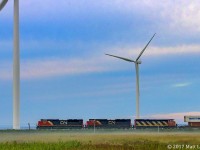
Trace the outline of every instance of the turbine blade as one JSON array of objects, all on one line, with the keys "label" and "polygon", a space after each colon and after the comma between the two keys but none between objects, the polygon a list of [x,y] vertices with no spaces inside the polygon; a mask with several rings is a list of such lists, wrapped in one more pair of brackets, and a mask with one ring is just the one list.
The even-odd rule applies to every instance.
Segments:
[{"label": "turbine blade", "polygon": [[106,55],[117,58],[130,62],[134,62],[135,64],[135,61],[127,58],[117,56],[108,54],[104,54]]},{"label": "turbine blade", "polygon": [[136,60],[137,62],[145,50],[148,46],[149,44],[152,40],[156,34],[156,32],[153,36],[144,48],[140,53],[137,58]]},{"label": "turbine blade", "polygon": [[9,0],[3,0],[0,4],[0,12],[2,10],[8,1]]}]

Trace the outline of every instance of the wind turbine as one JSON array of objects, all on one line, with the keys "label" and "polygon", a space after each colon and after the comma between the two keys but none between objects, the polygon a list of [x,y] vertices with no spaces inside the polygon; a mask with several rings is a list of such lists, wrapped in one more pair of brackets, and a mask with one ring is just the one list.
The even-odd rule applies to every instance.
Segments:
[{"label": "wind turbine", "polygon": [[136,75],[136,119],[139,119],[140,118],[139,113],[139,96],[140,98],[139,91],[139,64],[141,64],[141,61],[139,60],[141,56],[145,50],[148,46],[150,42],[151,42],[154,37],[156,33],[155,33],[148,43],[147,44],[143,49],[135,60],[134,60],[127,58],[117,56],[109,54],[104,54],[106,55],[121,59],[129,62],[135,63]]},{"label": "wind turbine", "polygon": [[[19,0],[14,0],[14,38],[13,45],[14,43],[13,54],[13,129],[20,129],[20,110],[19,112],[20,104],[20,57],[19,40]],[[2,10],[8,1],[9,0],[0,0],[0,11]]]}]

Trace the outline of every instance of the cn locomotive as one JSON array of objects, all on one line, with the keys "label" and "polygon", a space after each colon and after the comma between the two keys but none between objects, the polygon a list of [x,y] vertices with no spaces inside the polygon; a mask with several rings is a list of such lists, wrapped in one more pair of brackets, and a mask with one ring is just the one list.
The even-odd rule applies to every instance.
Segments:
[{"label": "cn locomotive", "polygon": [[70,119],[66,120],[52,119],[41,119],[39,122],[38,120],[37,129],[72,129],[77,128],[75,129],[80,129],[84,127],[83,120],[84,119]]},{"label": "cn locomotive", "polygon": [[93,128],[95,126],[97,128],[130,128],[132,127],[131,123],[131,119],[117,119],[113,120],[103,119],[88,119],[90,120],[86,122],[86,126],[84,127],[89,128]]},{"label": "cn locomotive", "polygon": [[177,126],[176,121],[175,123],[174,119],[135,119],[134,123],[134,127],[136,128],[140,128],[155,127],[169,128],[173,128]]}]

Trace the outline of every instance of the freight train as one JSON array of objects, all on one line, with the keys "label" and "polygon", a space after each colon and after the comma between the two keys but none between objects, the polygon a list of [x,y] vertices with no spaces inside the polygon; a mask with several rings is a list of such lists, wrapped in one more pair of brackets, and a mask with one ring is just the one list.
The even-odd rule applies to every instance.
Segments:
[{"label": "freight train", "polygon": [[37,125],[37,129],[87,129],[91,128],[104,129],[113,129],[111,128],[120,129],[127,129],[134,128],[138,129],[143,128],[141,129],[148,128],[153,128],[157,127],[166,128],[174,128],[178,127],[185,128],[200,128],[200,116],[184,116],[184,122],[188,122],[188,125],[181,126],[177,126],[177,124],[175,120],[173,119],[136,119],[135,118],[133,126],[131,123],[131,119],[116,119],[112,120],[106,119],[89,119],[87,122],[86,120],[86,124],[83,123],[83,119],[70,119],[66,120],[52,119],[42,119],[38,121]]},{"label": "freight train", "polygon": [[81,128],[88,129],[92,128],[103,129],[118,129],[143,128],[153,128],[157,127],[166,128],[175,128],[177,125],[174,119],[135,119],[134,121],[134,125],[131,124],[131,119],[116,119],[112,120],[104,119],[89,119],[86,123],[86,124],[83,123],[83,119],[70,119],[66,120],[52,119],[41,119],[39,122],[38,120],[37,129],[83,129]]}]

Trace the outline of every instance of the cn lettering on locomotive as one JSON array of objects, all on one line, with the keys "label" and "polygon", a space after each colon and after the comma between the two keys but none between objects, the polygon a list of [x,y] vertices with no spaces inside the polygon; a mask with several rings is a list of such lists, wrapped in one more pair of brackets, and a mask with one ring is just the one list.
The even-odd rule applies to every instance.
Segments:
[{"label": "cn lettering on locomotive", "polygon": [[61,120],[60,123],[62,125],[67,125],[68,124],[67,120]]},{"label": "cn lettering on locomotive", "polygon": [[108,124],[110,124],[114,125],[115,123],[115,121],[110,120],[109,119]]}]

